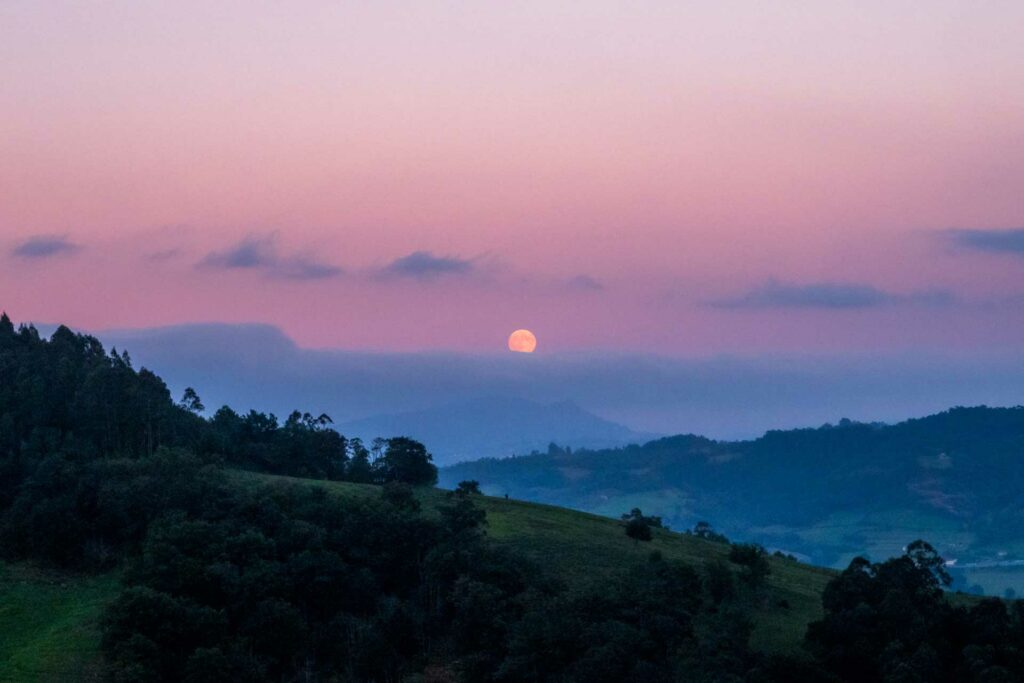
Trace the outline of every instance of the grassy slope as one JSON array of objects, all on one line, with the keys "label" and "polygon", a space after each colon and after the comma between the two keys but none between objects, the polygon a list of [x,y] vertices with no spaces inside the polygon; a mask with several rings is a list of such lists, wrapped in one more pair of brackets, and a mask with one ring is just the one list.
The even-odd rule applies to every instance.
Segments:
[{"label": "grassy slope", "polygon": [[95,577],[70,577],[40,571],[24,564],[8,565],[0,563],[0,681],[84,681],[101,679],[98,619],[102,606],[117,593],[117,577],[111,574]]},{"label": "grassy slope", "polygon": [[[98,617],[104,605],[116,595],[118,584],[115,574],[93,577],[71,577],[42,572],[23,564],[0,565],[0,681],[24,681],[100,680]],[[624,536],[621,526],[613,519],[546,505],[489,497],[479,498],[488,515],[490,537],[558,571],[571,584],[580,585],[644,560],[652,550],[660,550],[666,558],[681,560],[696,566],[725,557],[728,547],[677,533],[657,530],[651,543],[636,543]],[[756,615],[753,644],[762,650],[798,653],[807,623],[820,615],[820,594],[833,571],[772,557],[771,592],[769,604]],[[377,498],[379,487],[339,482],[319,482],[238,472],[237,481],[249,485],[275,480],[322,486],[346,498]],[[444,500],[444,492],[430,489],[421,494],[427,508]],[[777,606],[782,599],[789,603],[788,609]]]},{"label": "grassy slope", "polygon": [[[495,498],[484,498],[484,505],[488,513],[490,535],[497,541],[510,545],[539,561],[552,563],[567,579],[583,579],[613,572],[645,559],[652,550],[659,550],[667,558],[681,560],[696,566],[718,559],[726,560],[729,547],[686,535],[658,530],[650,543],[637,543],[627,538],[617,520],[556,507]],[[772,558],[770,606],[757,614],[753,639],[754,646],[767,651],[798,652],[808,622],[820,617],[821,591],[834,574],[830,571],[786,560]],[[781,608],[776,605],[784,598],[790,608]]]},{"label": "grassy slope", "polygon": [[[578,584],[607,575],[644,559],[654,550],[660,550],[666,558],[681,560],[696,566],[717,559],[725,559],[729,547],[686,535],[657,530],[651,543],[636,543],[625,536],[619,523],[614,519],[552,506],[485,496],[479,498],[488,515],[488,533],[494,541],[508,545],[539,562],[555,568],[568,582]],[[773,557],[768,605],[756,615],[753,645],[766,651],[799,653],[806,625],[821,615],[820,597],[825,585],[835,574],[830,570]],[[378,487],[340,482],[316,482],[345,497],[377,497]],[[430,490],[421,494],[427,507],[443,500],[444,491]],[[239,478],[252,482],[271,479],[265,475],[238,473]],[[789,608],[778,607],[779,600],[788,601]]]}]

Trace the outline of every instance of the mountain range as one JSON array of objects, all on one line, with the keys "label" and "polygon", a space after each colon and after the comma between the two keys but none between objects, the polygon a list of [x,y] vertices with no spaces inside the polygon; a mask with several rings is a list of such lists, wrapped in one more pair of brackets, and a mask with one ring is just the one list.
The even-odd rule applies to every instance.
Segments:
[{"label": "mountain range", "polygon": [[611,447],[647,441],[656,435],[640,433],[586,411],[569,400],[547,404],[511,396],[484,396],[470,401],[438,405],[421,410],[379,415],[338,425],[339,430],[348,436],[360,437],[366,441],[379,436],[412,435],[429,446],[436,462],[443,464],[486,457],[498,457],[528,454],[534,451],[546,451],[551,443],[570,444],[574,447],[591,448]]},{"label": "mountain range", "polygon": [[681,435],[615,449],[562,451],[463,463],[441,470],[442,486],[469,479],[480,481],[483,491],[615,516],[635,507],[662,517],[674,528],[686,529],[703,520],[733,539],[755,541],[822,565],[844,566],[856,554],[879,558],[897,555],[905,544],[919,537],[931,540],[960,572],[960,580],[990,593],[1024,589],[1024,487],[1024,408],[959,408],[891,425],[844,420],[817,428],[769,432],[751,441],[718,441],[694,435]]}]

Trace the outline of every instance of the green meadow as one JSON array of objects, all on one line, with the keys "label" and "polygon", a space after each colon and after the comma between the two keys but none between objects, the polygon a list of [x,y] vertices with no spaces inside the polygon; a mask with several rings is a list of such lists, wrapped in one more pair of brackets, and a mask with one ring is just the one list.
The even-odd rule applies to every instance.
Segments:
[{"label": "green meadow", "polygon": [[40,570],[25,564],[0,564],[0,681],[88,681],[101,679],[99,616],[104,605],[116,594],[118,583],[115,575],[87,576],[69,576]]}]

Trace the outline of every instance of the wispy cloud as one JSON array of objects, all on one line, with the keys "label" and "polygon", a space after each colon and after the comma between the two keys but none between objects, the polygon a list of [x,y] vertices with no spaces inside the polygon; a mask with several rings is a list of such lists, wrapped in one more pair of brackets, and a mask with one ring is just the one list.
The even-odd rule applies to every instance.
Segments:
[{"label": "wispy cloud", "polygon": [[343,274],[344,270],[339,266],[321,261],[308,254],[296,254],[277,262],[272,272],[275,276],[295,280],[317,280],[331,278]]},{"label": "wispy cloud", "polygon": [[406,256],[397,258],[378,272],[379,276],[387,278],[405,278],[421,280],[430,280],[445,276],[463,276],[472,274],[476,269],[473,260],[449,256],[438,256],[428,251],[416,251]]},{"label": "wispy cloud", "polygon": [[249,236],[225,250],[211,252],[198,263],[198,267],[208,269],[260,271],[271,277],[294,280],[316,280],[334,277],[344,273],[341,267],[322,261],[306,253],[282,254],[273,235],[267,236]]},{"label": "wispy cloud", "polygon": [[12,256],[27,259],[44,259],[59,256],[68,255],[78,252],[82,247],[70,241],[66,235],[37,235],[29,238],[14,247],[11,251]]},{"label": "wispy cloud", "polygon": [[973,250],[1024,256],[1024,227],[1014,229],[954,229],[946,231],[946,235],[952,240],[953,244],[959,247]]},{"label": "wispy cloud", "polygon": [[272,267],[276,261],[276,248],[272,237],[248,236],[235,245],[225,250],[212,252],[199,263],[204,267],[227,269],[252,269]]},{"label": "wispy cloud", "polygon": [[949,291],[935,289],[905,294],[888,292],[870,285],[856,283],[824,282],[800,284],[772,279],[737,296],[708,302],[711,307],[727,309],[823,309],[844,310],[872,308],[899,303],[912,303],[926,305],[948,305],[955,299]]}]

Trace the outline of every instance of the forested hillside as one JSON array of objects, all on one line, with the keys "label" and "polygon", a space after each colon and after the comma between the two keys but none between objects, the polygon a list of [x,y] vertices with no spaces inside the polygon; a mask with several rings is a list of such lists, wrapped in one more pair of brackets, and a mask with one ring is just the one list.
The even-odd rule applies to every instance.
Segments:
[{"label": "forested hillside", "polygon": [[820,564],[845,564],[853,555],[865,553],[880,559],[899,553],[909,537],[924,535],[935,541],[945,555],[965,564],[1024,559],[1024,511],[1020,493],[1024,488],[1024,408],[959,408],[894,425],[862,424],[846,421],[813,429],[769,432],[755,441],[719,442],[692,435],[660,439],[640,446],[598,451],[552,448],[546,453],[516,458],[465,463],[441,471],[442,486],[466,478],[478,479],[486,491],[609,514],[631,503],[660,515],[676,528],[687,528],[704,519],[729,536],[756,541],[804,556]]},{"label": "forested hillside", "polygon": [[[0,319],[0,552],[0,657],[0,672],[16,680],[53,677],[126,681],[582,681],[999,680],[1024,675],[1024,612],[1001,601],[952,603],[941,590],[947,579],[939,554],[923,542],[912,543],[904,556],[878,564],[858,559],[836,578],[752,545],[731,545],[710,533],[683,536],[664,530],[660,519],[632,509],[620,522],[482,497],[474,481],[463,481],[452,493],[433,490],[437,472],[425,447],[407,436],[364,445],[332,430],[329,416],[295,412],[281,424],[273,415],[220,408],[208,419],[200,397],[188,390],[176,404],[158,376],[133,366],[127,353],[106,352],[96,340],[60,327],[50,340]],[[818,588],[823,586],[821,609],[812,609]],[[811,620],[805,636],[793,631]]]}]

